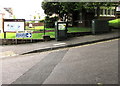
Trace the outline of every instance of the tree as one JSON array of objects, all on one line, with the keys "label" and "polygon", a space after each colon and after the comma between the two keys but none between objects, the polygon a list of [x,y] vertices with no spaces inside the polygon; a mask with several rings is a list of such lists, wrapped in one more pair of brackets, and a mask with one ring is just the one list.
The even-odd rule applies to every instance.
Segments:
[{"label": "tree", "polygon": [[45,13],[46,14],[50,16],[50,15],[54,14],[58,14],[60,16],[58,17],[64,18],[62,17],[66,15],[66,19],[67,17],[67,16],[69,13],[74,14],[76,13],[74,12],[78,12],[82,9],[83,5],[82,4],[84,3],[80,2],[81,3],[75,2],[70,3],[72,2],[42,2],[42,7]]},{"label": "tree", "polygon": [[43,10],[44,8],[45,14],[52,15],[53,13],[58,14],[61,16],[65,15],[63,14],[73,13],[77,11],[79,11],[79,12],[83,10],[81,9],[91,10],[95,12],[94,8],[95,9],[96,7],[97,11],[97,19],[99,17],[100,13],[100,7],[103,6],[107,7],[116,6],[120,3],[117,2],[43,2],[42,5]]},{"label": "tree", "polygon": [[[110,8],[108,7],[115,6],[116,6],[120,3],[116,2],[43,2],[42,5],[42,7],[45,13],[46,14],[50,16],[50,15],[55,14],[59,15],[60,18],[64,18],[64,20],[68,20],[68,15],[71,14],[72,14],[72,24],[75,25],[76,25],[76,21],[79,21],[81,17],[82,20],[87,20],[87,18],[90,22],[88,23],[90,24],[92,19],[97,18],[99,18],[100,14],[100,8],[104,6]],[[95,9],[96,11],[96,15],[98,16],[95,16]],[[80,18],[80,14],[82,13],[82,15]],[[86,22],[85,24],[87,25],[87,21],[84,22]],[[90,13],[90,17],[89,15]]]},{"label": "tree", "polygon": [[61,3],[53,2],[42,2],[42,7],[44,11],[45,14],[50,15],[55,14],[59,14],[61,9],[60,4]]}]

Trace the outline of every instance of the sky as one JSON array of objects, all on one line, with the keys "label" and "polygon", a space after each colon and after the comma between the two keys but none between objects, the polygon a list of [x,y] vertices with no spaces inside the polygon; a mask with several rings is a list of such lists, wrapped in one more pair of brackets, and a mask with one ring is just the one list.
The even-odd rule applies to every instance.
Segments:
[{"label": "sky", "polygon": [[6,8],[4,7],[9,7],[13,8],[13,13],[15,14],[16,18],[21,18],[30,19],[30,15],[34,15],[35,11],[39,12],[42,19],[42,16],[44,16],[44,12],[42,8],[41,7],[41,2],[44,0],[0,0],[0,7]]}]

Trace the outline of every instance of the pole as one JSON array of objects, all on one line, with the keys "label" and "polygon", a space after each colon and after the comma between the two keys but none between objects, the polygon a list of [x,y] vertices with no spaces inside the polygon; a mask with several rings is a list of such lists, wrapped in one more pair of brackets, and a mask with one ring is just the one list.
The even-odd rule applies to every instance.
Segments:
[{"label": "pole", "polygon": [[4,32],[4,39],[6,39],[6,32]]},{"label": "pole", "polygon": [[46,22],[44,20],[44,36],[45,34],[45,26]]}]

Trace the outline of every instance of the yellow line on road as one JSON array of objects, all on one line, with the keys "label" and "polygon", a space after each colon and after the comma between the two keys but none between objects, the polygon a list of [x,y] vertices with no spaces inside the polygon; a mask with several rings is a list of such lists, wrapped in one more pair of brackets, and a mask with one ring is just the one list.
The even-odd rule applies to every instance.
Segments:
[{"label": "yellow line on road", "polygon": [[[120,40],[120,39],[111,39],[113,40],[104,41],[95,43],[82,45],[77,46],[73,47],[60,48],[60,49],[49,51],[44,52],[44,53],[49,52],[59,51],[67,49],[77,48],[84,47],[92,45],[104,43],[113,41]],[[42,51],[42,53],[43,53],[43,52]]]},{"label": "yellow line on road", "polygon": [[118,40],[120,40],[120,39],[111,39],[113,40],[104,41],[95,43],[83,45],[81,46],[76,46],[71,48],[74,48],[83,47],[93,45],[99,44],[103,43],[110,42]]}]

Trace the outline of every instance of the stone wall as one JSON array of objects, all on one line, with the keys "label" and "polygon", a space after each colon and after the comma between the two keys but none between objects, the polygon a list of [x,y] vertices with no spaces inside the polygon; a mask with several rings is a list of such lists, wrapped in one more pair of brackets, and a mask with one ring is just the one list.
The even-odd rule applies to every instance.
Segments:
[{"label": "stone wall", "polygon": [[23,44],[28,43],[41,42],[39,41],[43,42],[45,40],[41,39],[0,39],[0,45],[5,45],[18,44]]}]

